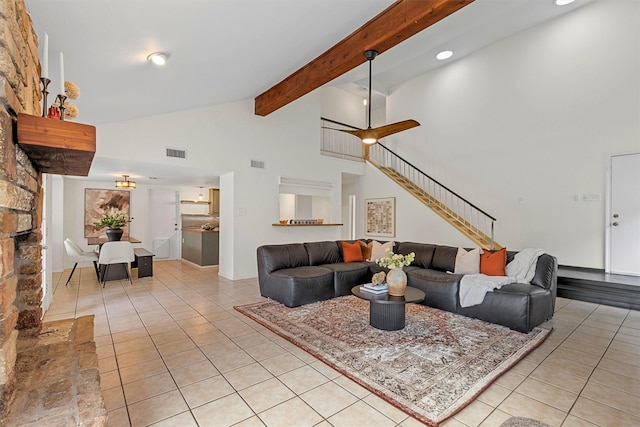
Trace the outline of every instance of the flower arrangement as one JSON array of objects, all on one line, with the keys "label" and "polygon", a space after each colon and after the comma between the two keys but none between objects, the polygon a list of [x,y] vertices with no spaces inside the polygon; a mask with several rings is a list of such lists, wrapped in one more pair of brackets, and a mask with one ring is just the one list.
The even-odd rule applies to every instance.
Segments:
[{"label": "flower arrangement", "polygon": [[78,117],[79,112],[77,107],[75,104],[68,102],[65,101],[64,106],[65,104],[65,118],[68,119],[73,119]]},{"label": "flower arrangement", "polygon": [[375,260],[376,264],[384,268],[392,269],[410,265],[415,259],[415,254],[416,253],[412,252],[406,255],[399,254],[395,254],[389,249],[386,250],[387,253],[385,257],[381,258]]},{"label": "flower arrangement", "polygon": [[80,95],[80,91],[78,86],[73,82],[69,81],[65,81],[64,83],[66,96],[71,99],[77,99]]},{"label": "flower arrangement", "polygon": [[129,222],[131,222],[123,212],[118,213],[111,215],[109,213],[105,212],[100,220],[96,222],[94,222],[94,226],[98,228],[105,228],[118,229],[124,226]]}]

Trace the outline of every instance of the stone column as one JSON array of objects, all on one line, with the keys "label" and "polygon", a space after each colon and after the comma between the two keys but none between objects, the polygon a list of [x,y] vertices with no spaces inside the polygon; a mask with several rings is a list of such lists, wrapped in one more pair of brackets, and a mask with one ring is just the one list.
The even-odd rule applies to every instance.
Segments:
[{"label": "stone column", "polygon": [[13,399],[15,384],[15,364],[19,332],[26,336],[36,336],[41,330],[41,244],[40,219],[42,215],[42,199],[41,176],[13,138],[16,113],[40,115],[41,88],[39,83],[40,69],[38,54],[38,42],[23,0],[0,0],[0,418],[4,416]]}]

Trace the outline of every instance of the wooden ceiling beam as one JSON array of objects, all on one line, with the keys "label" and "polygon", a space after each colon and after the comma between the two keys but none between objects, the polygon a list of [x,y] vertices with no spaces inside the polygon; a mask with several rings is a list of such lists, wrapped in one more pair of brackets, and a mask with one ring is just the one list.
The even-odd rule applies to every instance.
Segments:
[{"label": "wooden ceiling beam", "polygon": [[265,116],[329,82],[347,72],[366,62],[363,54],[365,50],[373,49],[381,53],[391,48],[474,1],[475,0],[399,0],[321,55],[274,86],[255,98],[255,115]]}]

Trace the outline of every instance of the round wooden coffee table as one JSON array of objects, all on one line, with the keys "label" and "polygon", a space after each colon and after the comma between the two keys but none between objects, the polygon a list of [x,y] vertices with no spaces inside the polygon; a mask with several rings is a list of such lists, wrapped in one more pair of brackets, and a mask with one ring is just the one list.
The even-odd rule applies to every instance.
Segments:
[{"label": "round wooden coffee table", "polygon": [[425,293],[417,288],[407,287],[404,296],[398,297],[385,294],[376,295],[360,290],[360,285],[351,288],[352,294],[362,299],[370,301],[370,325],[378,329],[389,331],[402,330],[405,326],[405,307],[407,303],[417,303],[425,299]]}]

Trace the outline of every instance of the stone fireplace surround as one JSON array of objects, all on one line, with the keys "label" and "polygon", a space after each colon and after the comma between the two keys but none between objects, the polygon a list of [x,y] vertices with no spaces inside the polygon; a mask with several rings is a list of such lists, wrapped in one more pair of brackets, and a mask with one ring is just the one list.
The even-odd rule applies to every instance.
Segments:
[{"label": "stone fireplace surround", "polygon": [[[0,332],[0,425],[4,421],[17,395],[17,379],[20,370],[17,363],[19,348],[25,348],[25,342],[39,341],[42,330],[42,263],[41,259],[42,239],[40,227],[43,211],[42,175],[17,143],[16,133],[17,115],[21,113],[39,116],[41,112],[40,66],[38,56],[38,40],[23,0],[0,0]],[[91,319],[89,335],[86,325],[82,334],[84,341],[93,343],[93,323]],[[104,424],[105,418],[97,424]]]}]

